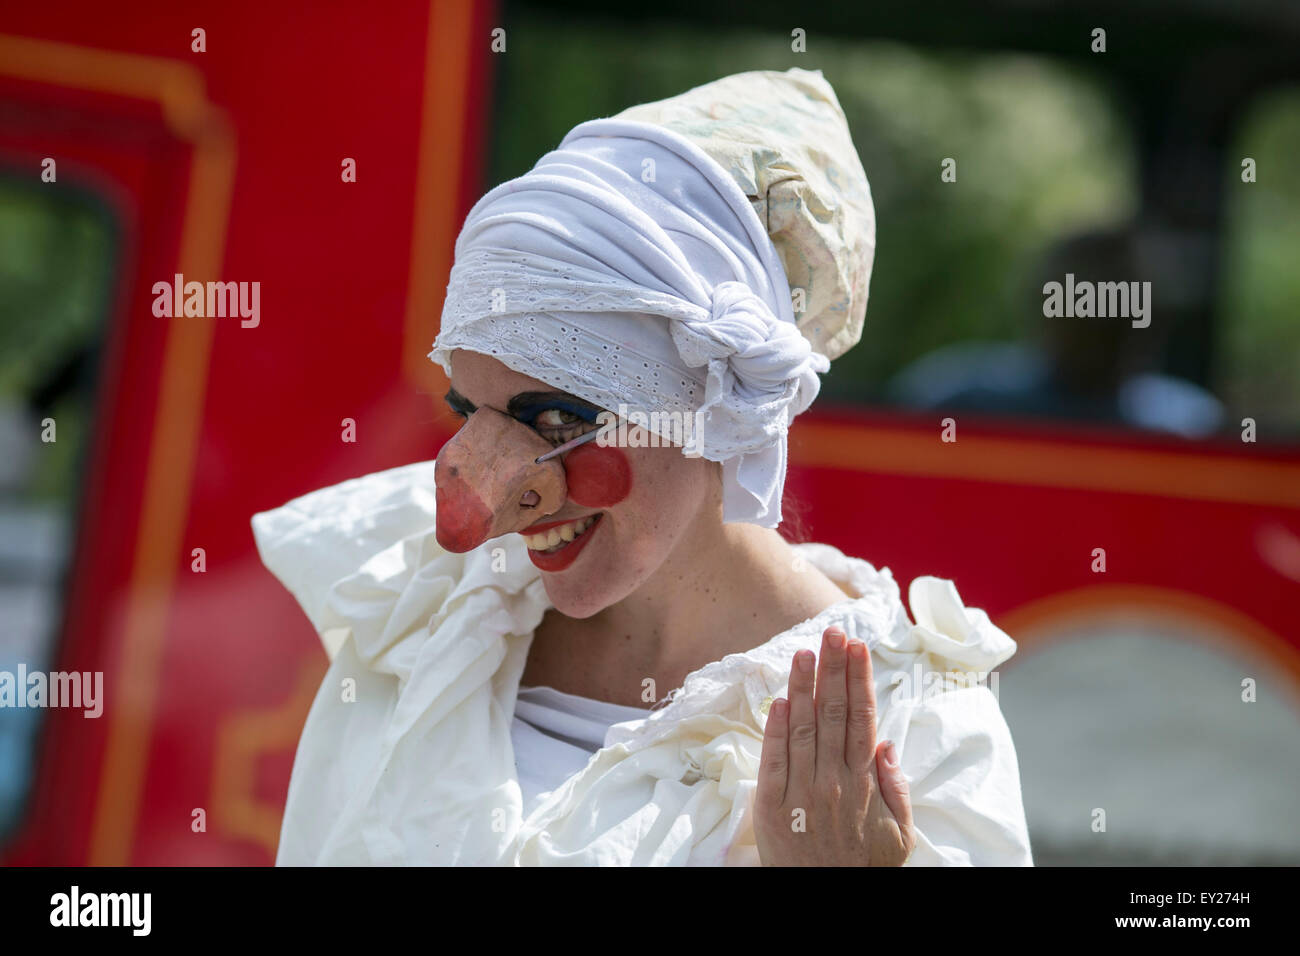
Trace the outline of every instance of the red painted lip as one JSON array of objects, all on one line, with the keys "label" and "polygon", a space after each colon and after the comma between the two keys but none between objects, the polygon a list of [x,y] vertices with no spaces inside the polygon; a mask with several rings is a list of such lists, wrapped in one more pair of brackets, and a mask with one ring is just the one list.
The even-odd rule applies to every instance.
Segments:
[{"label": "red painted lip", "polygon": [[586,516],[579,516],[574,518],[545,522],[541,522],[517,532],[523,535],[532,535],[536,534],[577,521]]},{"label": "red painted lip", "polygon": [[[529,550],[528,555],[532,563],[542,571],[555,573],[567,569],[577,558],[599,526],[603,517],[601,512],[583,534],[565,547],[553,553],[547,553]],[[557,524],[565,524],[569,522],[557,522],[547,527]]]}]

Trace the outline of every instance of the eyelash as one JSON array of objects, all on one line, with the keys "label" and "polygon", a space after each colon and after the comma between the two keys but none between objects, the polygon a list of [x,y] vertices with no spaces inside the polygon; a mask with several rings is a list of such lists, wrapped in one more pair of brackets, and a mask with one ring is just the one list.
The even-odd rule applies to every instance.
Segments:
[{"label": "eyelash", "polygon": [[[582,410],[553,405],[538,408],[521,415],[518,420],[533,427],[541,436],[557,446],[596,428],[595,412],[588,413]],[[562,420],[557,424],[538,423],[538,420],[549,413],[556,413]]]},{"label": "eyelash", "polygon": [[[518,421],[533,428],[544,438],[557,446],[597,427],[596,417],[599,412],[592,410],[569,408],[559,405],[548,405],[529,409],[515,417]],[[549,412],[556,412],[573,420],[557,424],[538,424],[536,420]],[[454,413],[466,421],[470,412],[462,408],[453,409]]]}]

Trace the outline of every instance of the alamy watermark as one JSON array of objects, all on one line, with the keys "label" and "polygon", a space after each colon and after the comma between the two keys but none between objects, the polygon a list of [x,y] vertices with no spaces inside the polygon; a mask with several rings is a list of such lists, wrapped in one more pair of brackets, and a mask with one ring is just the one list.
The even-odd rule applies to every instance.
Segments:
[{"label": "alamy watermark", "polygon": [[103,672],[54,672],[28,671],[25,664],[20,663],[16,672],[0,670],[0,708],[83,708],[85,718],[99,718],[103,710]]},{"label": "alamy watermark", "polygon": [[240,317],[242,328],[256,328],[260,323],[260,281],[220,282],[185,281],[183,274],[177,273],[172,283],[162,281],[154,283],[152,290],[154,296],[153,315],[160,318],[199,317]]},{"label": "alamy watermark", "polygon": [[134,936],[148,936],[151,931],[151,893],[147,892],[81,892],[79,885],[72,885],[68,893],[57,893],[51,896],[50,925],[54,927],[119,927],[131,929]]},{"label": "alamy watermark", "polygon": [[619,404],[617,413],[602,410],[597,416],[597,423],[601,430],[595,443],[608,447],[681,447],[686,457],[700,457],[702,453],[703,415],[698,412],[660,411],[648,412],[631,409],[626,404]]},{"label": "alamy watermark", "polygon": [[1135,328],[1147,328],[1151,321],[1151,282],[1095,282],[1084,280],[1076,282],[1073,273],[1066,273],[1064,284],[1056,281],[1047,282],[1043,287],[1044,300],[1043,313],[1045,317],[1119,317],[1132,319],[1131,325]]},{"label": "alamy watermark", "polygon": [[918,661],[910,671],[900,670],[891,671],[888,685],[894,692],[893,703],[909,702],[914,704],[932,700],[944,694],[954,691],[985,687],[998,699],[999,693],[999,675],[997,671],[961,671],[924,669]]}]

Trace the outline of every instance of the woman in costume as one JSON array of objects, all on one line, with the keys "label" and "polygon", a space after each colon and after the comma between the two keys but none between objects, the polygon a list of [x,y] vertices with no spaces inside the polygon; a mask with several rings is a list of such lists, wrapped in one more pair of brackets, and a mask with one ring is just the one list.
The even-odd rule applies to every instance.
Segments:
[{"label": "woman in costume", "polygon": [[579,125],[528,173],[489,192],[473,207],[459,236],[434,359],[449,373],[448,404],[465,422],[432,463],[418,463],[318,490],[252,521],[261,556],[308,613],[332,662],[305,724],[292,772],[278,864],[727,865],[1031,865],[1014,746],[994,695],[980,678],[1013,654],[1016,645],[978,609],[964,608],[951,581],[921,577],[909,587],[910,620],[890,572],[821,544],[790,545],[779,535],[788,425],[817,396],[820,374],[861,336],[875,238],[869,187],[834,92],[817,71],[739,73],[666,100]]}]

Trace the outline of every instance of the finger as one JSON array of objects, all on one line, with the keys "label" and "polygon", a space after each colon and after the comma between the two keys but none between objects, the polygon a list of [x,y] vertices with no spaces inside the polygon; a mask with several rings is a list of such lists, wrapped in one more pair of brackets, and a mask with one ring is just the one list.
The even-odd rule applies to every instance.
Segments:
[{"label": "finger", "polygon": [[843,772],[845,765],[845,732],[848,704],[846,680],[847,662],[847,639],[842,627],[832,626],[825,629],[816,676],[816,701],[817,731],[816,772],[820,774],[835,774]]},{"label": "finger", "polygon": [[801,792],[810,785],[815,771],[816,721],[813,696],[815,655],[811,651],[804,649],[795,654],[789,682],[789,694],[790,710],[788,738],[789,770],[787,797]]},{"label": "finger", "polygon": [[771,703],[765,728],[755,799],[756,807],[773,808],[780,807],[784,801],[788,775],[789,758],[787,741],[789,702],[779,698]]},{"label": "finger", "polygon": [[899,826],[909,849],[914,845],[912,810],[910,799],[910,787],[899,762],[896,749],[892,741],[883,741],[878,748],[876,762],[878,783],[882,799]]},{"label": "finger", "polygon": [[848,705],[844,761],[859,775],[868,772],[875,757],[876,743],[876,703],[869,649],[863,641],[853,640],[848,649],[847,685]]}]

